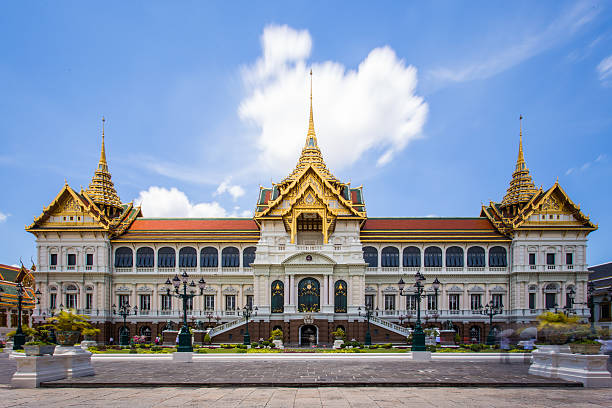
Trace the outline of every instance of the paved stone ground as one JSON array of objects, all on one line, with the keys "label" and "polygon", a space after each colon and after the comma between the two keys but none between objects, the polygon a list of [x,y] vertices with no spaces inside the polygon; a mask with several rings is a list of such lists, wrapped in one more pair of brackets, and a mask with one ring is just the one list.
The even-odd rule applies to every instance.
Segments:
[{"label": "paved stone ground", "polygon": [[[220,360],[198,361],[187,364],[174,363],[170,361],[93,361],[96,376],[53,381],[45,384],[50,386],[113,387],[134,387],[182,385],[187,386],[293,386],[340,385],[365,386],[369,385],[390,386],[394,385],[431,386],[445,385],[450,386],[560,386],[577,385],[566,381],[528,375],[528,364],[520,363],[507,364],[486,362],[446,361],[417,362],[404,359],[384,359],[354,360],[348,359],[304,360],[287,360],[273,358],[262,360]],[[2,359],[0,363],[0,382],[8,385],[16,364],[12,360]]]},{"label": "paved stone ground", "polygon": [[612,393],[610,389],[558,388],[504,388],[500,389],[484,388],[407,388],[395,387],[387,388],[366,387],[278,388],[259,387],[245,388],[176,388],[64,389],[11,389],[0,385],[0,407],[42,407],[46,408],[65,407],[127,407],[131,408],[146,407],[219,407],[223,408],[242,407],[276,407],[280,408],[299,407],[359,408],[396,407],[526,407],[534,408],[549,407],[559,408],[594,407],[612,407]]}]

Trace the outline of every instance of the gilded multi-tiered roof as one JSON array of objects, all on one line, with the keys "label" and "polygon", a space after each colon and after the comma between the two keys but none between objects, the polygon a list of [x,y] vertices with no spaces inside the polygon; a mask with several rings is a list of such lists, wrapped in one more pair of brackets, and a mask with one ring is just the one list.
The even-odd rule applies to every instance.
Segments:
[{"label": "gilded multi-tiered roof", "polygon": [[102,143],[100,159],[92,180],[86,192],[97,205],[106,206],[117,208],[121,207],[121,202],[113,184],[106,159],[104,136],[104,127],[103,125],[102,136]]},{"label": "gilded multi-tiered roof", "polygon": [[525,162],[522,143],[522,128],[520,132],[519,151],[515,170],[512,175],[512,180],[510,181],[510,185],[501,203],[501,207],[509,207],[515,205],[520,205],[528,202],[538,191],[535,186]]}]

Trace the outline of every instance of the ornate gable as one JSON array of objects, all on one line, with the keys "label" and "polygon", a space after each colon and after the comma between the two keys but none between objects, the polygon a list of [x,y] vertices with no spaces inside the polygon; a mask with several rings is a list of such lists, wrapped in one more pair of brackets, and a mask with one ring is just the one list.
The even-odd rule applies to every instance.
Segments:
[{"label": "ornate gable", "polygon": [[100,228],[106,230],[110,228],[111,222],[84,192],[80,194],[75,191],[66,183],[63,188],[49,205],[43,208],[42,214],[35,218],[33,223],[25,228],[27,231],[32,232],[41,229],[47,230],[83,228]]}]

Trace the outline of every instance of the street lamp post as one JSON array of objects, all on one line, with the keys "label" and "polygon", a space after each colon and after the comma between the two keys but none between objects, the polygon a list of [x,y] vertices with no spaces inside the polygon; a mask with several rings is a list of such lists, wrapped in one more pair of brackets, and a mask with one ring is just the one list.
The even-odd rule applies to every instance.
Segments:
[{"label": "street lamp post", "polygon": [[371,316],[377,316],[378,314],[378,308],[374,309],[373,311],[371,306],[366,304],[365,307],[365,311],[363,315],[359,306],[358,310],[359,316],[363,316],[366,317],[367,323],[367,331],[366,331],[364,344],[367,345],[371,345],[370,320]]},{"label": "street lamp post", "polygon": [[18,319],[16,333],[13,339],[13,350],[22,349],[25,343],[26,337],[23,332],[22,325],[22,304],[24,293],[24,288],[21,282],[17,283],[18,309]]},{"label": "street lamp post", "polygon": [[[419,271],[415,275],[414,291],[404,291],[405,283],[401,277],[398,283],[400,291],[400,296],[416,296],[417,313],[417,317],[413,334],[412,345],[412,351],[426,351],[425,340],[425,334],[421,325],[420,312],[420,303],[424,290],[424,286],[423,282],[427,279]],[[440,287],[440,283],[436,277],[432,285],[436,295],[436,302],[437,300],[437,293]]]},{"label": "street lamp post", "polygon": [[[193,352],[192,339],[187,320],[187,311],[188,299],[193,299],[194,297],[203,295],[205,286],[205,282],[202,277],[198,282],[198,286],[200,290],[199,295],[195,292],[196,283],[193,280],[188,284],[189,277],[187,273],[183,272],[180,279],[177,274],[172,280],[168,279],[165,283],[167,285],[173,285],[175,294],[171,295],[171,287],[166,287],[167,295],[172,296],[182,299],[183,307],[183,325],[180,330],[178,337],[179,337],[178,352]],[[183,290],[181,294],[180,287],[182,283]],[[188,285],[191,288],[188,293],[187,289]]]},{"label": "street lamp post", "polygon": [[248,328],[248,323],[251,316],[256,316],[258,309],[256,305],[253,309],[250,305],[246,305],[242,310],[238,312],[240,314],[245,318],[246,322],[246,330],[243,339],[243,344],[245,345],[249,345],[251,344],[249,331]]},{"label": "street lamp post", "polygon": [[[116,305],[112,304],[112,314],[119,314],[123,319],[123,325],[120,332],[119,339],[119,346],[129,346],[129,337],[128,330],[126,324],[126,318],[132,313],[132,309],[130,307],[129,303],[123,303],[122,305],[121,303],[117,312]],[[137,309],[136,305],[133,309],[133,314],[136,315],[137,313]]]},{"label": "street lamp post", "polygon": [[485,308],[480,308],[480,313],[489,317],[490,322],[489,323],[489,332],[487,336],[486,345],[495,345],[495,336],[492,323],[493,316],[503,313],[503,304],[497,304],[492,300],[483,307]]}]

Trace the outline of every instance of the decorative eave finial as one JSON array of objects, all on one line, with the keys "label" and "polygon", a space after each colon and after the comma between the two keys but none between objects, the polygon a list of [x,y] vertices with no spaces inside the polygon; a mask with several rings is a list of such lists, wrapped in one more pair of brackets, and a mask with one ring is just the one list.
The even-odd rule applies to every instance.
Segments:
[{"label": "decorative eave finial", "polygon": [[522,114],[519,116],[520,126],[519,150],[517,160],[516,169],[517,171],[526,169],[525,168],[525,163],[523,150],[522,141],[522,121],[523,119]]}]

